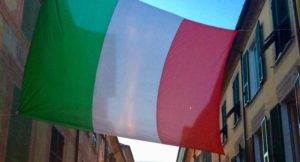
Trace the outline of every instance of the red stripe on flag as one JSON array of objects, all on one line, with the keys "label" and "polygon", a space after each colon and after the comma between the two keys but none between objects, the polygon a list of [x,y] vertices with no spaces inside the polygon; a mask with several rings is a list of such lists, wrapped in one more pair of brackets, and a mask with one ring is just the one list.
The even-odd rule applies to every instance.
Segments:
[{"label": "red stripe on flag", "polygon": [[157,123],[159,136],[162,143],[170,144],[199,149],[212,152],[223,153],[223,149],[220,139],[219,110],[221,95],[221,89],[225,65],[230,48],[237,32],[235,31],[217,28],[184,20],[180,26],[173,41],[166,60],[163,71],[159,89],[157,105]]}]

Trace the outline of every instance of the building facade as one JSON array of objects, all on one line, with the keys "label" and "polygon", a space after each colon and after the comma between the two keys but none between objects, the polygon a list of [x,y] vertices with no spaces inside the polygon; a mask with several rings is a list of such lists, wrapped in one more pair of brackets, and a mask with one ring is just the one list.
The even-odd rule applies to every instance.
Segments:
[{"label": "building facade", "polygon": [[299,18],[300,4],[298,0],[246,0],[239,20],[237,26],[238,34],[232,47],[228,61],[224,78],[222,99],[220,107],[220,128],[221,138],[224,147],[225,155],[221,155],[190,149],[180,149],[177,161],[222,162],[239,162],[243,161],[252,162],[267,162],[271,161],[286,162],[300,162],[300,104],[299,106],[300,92],[299,68],[300,62],[299,39]]},{"label": "building facade", "polygon": [[134,162],[133,157],[129,146],[121,145],[118,141],[117,137],[102,135],[54,126],[41,122],[35,121],[19,116],[18,112],[20,105],[21,84],[25,62],[38,13],[41,6],[42,0],[0,0],[0,162],[88,162],[92,161],[97,162]]}]

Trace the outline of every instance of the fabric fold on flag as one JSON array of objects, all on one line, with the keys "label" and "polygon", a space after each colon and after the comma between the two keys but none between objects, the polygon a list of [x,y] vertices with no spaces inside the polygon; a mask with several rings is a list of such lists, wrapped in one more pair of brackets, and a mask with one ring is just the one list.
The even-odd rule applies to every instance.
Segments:
[{"label": "fabric fold on flag", "polygon": [[224,153],[220,140],[219,109],[224,69],[228,54],[236,33],[235,31],[210,26],[190,21],[135,0],[93,0],[89,1],[79,0],[54,0],[45,1],[41,9],[25,68],[22,91],[22,106],[19,114],[51,123],[88,131],[149,141],[193,148],[219,153]]}]

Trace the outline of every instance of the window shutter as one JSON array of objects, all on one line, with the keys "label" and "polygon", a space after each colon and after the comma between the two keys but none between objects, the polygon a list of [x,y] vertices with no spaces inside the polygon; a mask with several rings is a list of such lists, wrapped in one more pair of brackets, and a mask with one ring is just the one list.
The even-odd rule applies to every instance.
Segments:
[{"label": "window shutter", "polygon": [[256,161],[253,159],[255,159],[254,154],[254,145],[253,136],[252,136],[245,142],[247,142],[246,145],[247,150],[246,148],[247,153],[246,156],[246,161],[248,162],[252,162]]},{"label": "window shutter", "polygon": [[234,114],[234,125],[237,122],[241,115],[240,112],[240,103],[239,88],[239,74],[237,74],[233,82],[232,88],[233,92],[233,98],[234,108],[233,106]]},{"label": "window shutter", "polygon": [[234,104],[238,104],[240,100],[239,91],[239,75],[237,74],[233,82],[233,90]]},{"label": "window shutter", "polygon": [[281,108],[280,105],[278,105],[271,111],[270,116],[271,114],[271,120],[272,138],[272,148],[273,160],[276,161],[285,162],[284,146],[284,142],[282,130]]},{"label": "window shutter", "polygon": [[256,48],[257,46],[256,50],[257,50],[256,52],[258,60],[258,77],[260,85],[261,85],[264,79],[265,68],[264,65],[264,53],[262,49],[263,47],[263,41],[264,43],[263,34],[263,30],[262,26],[258,20],[258,22],[256,28]]},{"label": "window shutter", "polygon": [[224,104],[222,106],[222,125],[224,128],[227,124],[226,123],[226,102],[224,102]]},{"label": "window shutter", "polygon": [[250,86],[249,88],[250,83],[248,82],[250,82],[249,77],[249,64],[248,51],[246,51],[246,52],[242,57],[242,74],[243,90],[243,97],[244,107],[250,100]]},{"label": "window shutter", "polygon": [[222,106],[222,139],[223,141],[221,142],[226,143],[227,141],[227,122],[226,118],[227,120],[226,115],[227,115],[226,108],[226,102],[224,102],[224,104]]}]

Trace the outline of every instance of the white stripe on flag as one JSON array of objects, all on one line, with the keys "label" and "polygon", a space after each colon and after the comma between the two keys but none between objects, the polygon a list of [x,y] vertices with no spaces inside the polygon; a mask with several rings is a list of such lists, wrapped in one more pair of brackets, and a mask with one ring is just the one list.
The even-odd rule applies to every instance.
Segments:
[{"label": "white stripe on flag", "polygon": [[158,89],[164,63],[173,39],[179,26],[183,19],[135,0],[130,0],[124,1],[119,1],[109,26],[101,54],[96,78],[93,101],[93,127],[96,132],[104,133],[144,140],[158,142],[160,142],[157,132],[156,115]]}]

